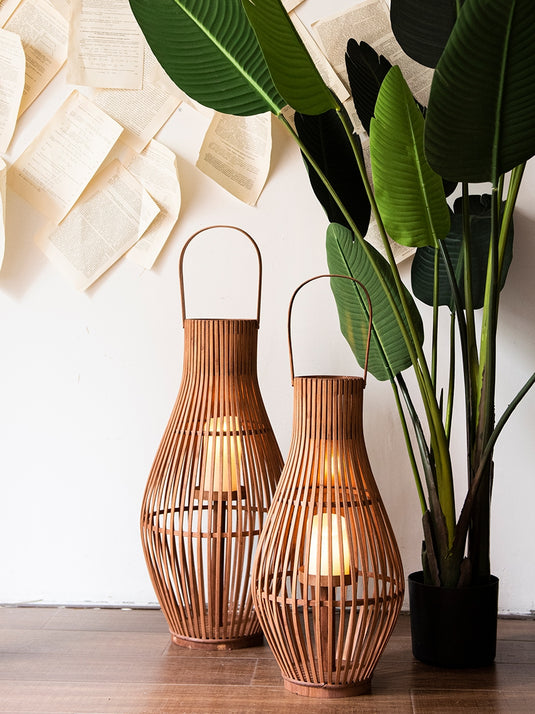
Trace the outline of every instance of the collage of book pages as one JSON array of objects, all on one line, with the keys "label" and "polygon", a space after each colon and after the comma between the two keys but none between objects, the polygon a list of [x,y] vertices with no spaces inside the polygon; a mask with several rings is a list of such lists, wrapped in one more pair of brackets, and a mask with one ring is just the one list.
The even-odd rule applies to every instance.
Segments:
[{"label": "collage of book pages", "polygon": [[[270,174],[272,115],[245,117],[220,114],[195,103],[172,83],[153,56],[133,16],[127,0],[0,0],[0,268],[9,236],[5,230],[9,191],[13,191],[44,219],[34,241],[60,273],[78,290],[85,290],[122,256],[150,270],[179,220],[181,193],[176,154],[158,140],[158,133],[184,102],[209,119],[195,167],[240,201],[254,207]],[[393,63],[402,55],[390,29],[388,7],[385,0],[365,0],[342,14],[305,26],[295,11],[304,0],[284,0],[284,4],[325,81],[343,102],[349,99],[344,63],[347,27],[361,27],[359,40],[370,42]],[[26,112],[30,115],[41,94],[58,81],[65,90],[65,99],[43,123],[17,155],[9,152]],[[417,98],[425,101],[432,74],[405,58],[403,70]],[[398,261],[407,257],[407,248],[396,246]],[[354,131],[363,132],[353,111]],[[373,238],[373,225],[367,238]]]}]

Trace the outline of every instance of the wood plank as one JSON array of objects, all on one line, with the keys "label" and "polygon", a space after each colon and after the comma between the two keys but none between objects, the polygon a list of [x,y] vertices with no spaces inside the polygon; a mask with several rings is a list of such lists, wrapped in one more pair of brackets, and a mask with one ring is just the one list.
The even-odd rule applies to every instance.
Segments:
[{"label": "wood plank", "polygon": [[27,683],[22,694],[17,688],[17,683],[0,682],[0,713],[5,714],[94,714],[183,714],[250,714],[256,712],[264,714],[280,714],[288,712],[295,714],[341,714],[357,710],[363,714],[384,713],[412,714],[412,705],[408,694],[391,693],[385,696],[368,695],[340,700],[313,700],[291,694],[281,687],[265,687],[215,686],[211,684],[203,687],[183,685],[153,685],[149,687],[137,684],[115,683],[111,685],[75,683],[68,685],[61,683],[46,684],[38,682]]},{"label": "wood plank", "polygon": [[489,714],[508,712],[512,714],[532,714],[535,710],[535,693],[529,693],[495,690],[470,690],[462,689],[458,690],[452,689],[444,690],[423,689],[411,691],[411,695],[414,708],[414,714],[428,714],[432,712],[439,712],[443,714],[457,714],[461,712],[482,712]]},{"label": "wood plank", "polygon": [[180,660],[162,657],[141,657],[134,652],[120,657],[91,655],[84,656],[37,654],[32,653],[0,655],[0,680],[65,682],[89,682],[171,683],[194,684],[199,685],[207,683],[222,685],[232,684],[246,686],[250,684],[256,667],[256,660],[239,660],[232,658],[216,658],[206,657],[202,660],[185,658]]},{"label": "wood plank", "polygon": [[53,617],[48,620],[45,627],[49,629],[86,630],[125,631],[148,632],[168,632],[168,626],[161,610],[157,609],[90,608],[59,608],[54,611]]}]

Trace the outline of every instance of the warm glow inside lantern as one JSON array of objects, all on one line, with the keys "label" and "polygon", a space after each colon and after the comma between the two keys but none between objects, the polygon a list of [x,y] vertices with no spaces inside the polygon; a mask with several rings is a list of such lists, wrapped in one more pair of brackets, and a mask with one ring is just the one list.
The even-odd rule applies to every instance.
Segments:
[{"label": "warm glow inside lantern", "polygon": [[204,444],[206,451],[206,455],[203,473],[203,485],[204,491],[214,491],[233,492],[238,489],[240,468],[242,459],[242,445],[238,420],[236,416],[211,418],[205,426],[204,433]]}]

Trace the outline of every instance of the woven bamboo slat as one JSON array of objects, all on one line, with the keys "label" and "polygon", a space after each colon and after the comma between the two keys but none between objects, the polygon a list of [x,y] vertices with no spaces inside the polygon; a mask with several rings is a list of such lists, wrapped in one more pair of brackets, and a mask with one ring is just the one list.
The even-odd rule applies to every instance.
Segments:
[{"label": "woven bamboo slat", "polygon": [[306,280],[296,291],[290,304],[288,325],[292,379],[294,387],[294,415],[290,450],[260,540],[253,567],[253,599],[262,628],[281,670],[285,686],[290,691],[312,697],[337,697],[357,695],[369,691],[373,671],[394,627],[403,601],[404,581],[401,559],[390,523],[373,476],[364,441],[362,418],[365,377],[294,376],[290,323],[293,299]]},{"label": "woven bamboo slat", "polygon": [[179,267],[184,329],[184,356],[182,380],[177,398],[150,472],[141,508],[141,531],[144,554],[153,585],[175,643],[192,648],[231,649],[261,644],[262,634],[253,608],[250,579],[253,556],[282,466],[282,458],[261,397],[256,368],[261,286],[261,260],[259,251],[251,236],[239,229],[254,244],[259,262],[259,280],[257,319],[186,319],[183,281],[183,255],[191,239],[209,228],[204,228],[189,239],[182,250]]}]

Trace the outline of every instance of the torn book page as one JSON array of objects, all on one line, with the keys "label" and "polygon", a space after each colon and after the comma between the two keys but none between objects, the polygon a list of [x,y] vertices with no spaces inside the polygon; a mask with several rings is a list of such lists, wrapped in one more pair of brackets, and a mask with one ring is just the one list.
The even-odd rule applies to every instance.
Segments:
[{"label": "torn book page", "polygon": [[83,291],[91,285],[123,255],[142,236],[159,212],[159,208],[139,182],[133,177],[119,161],[114,161],[97,174],[78,202],[58,226],[49,225],[42,234],[37,237],[36,243],[55,266],[77,289]]},{"label": "torn book page", "polygon": [[19,36],[4,29],[0,29],[0,153],[6,153],[15,129],[25,82],[25,56],[21,40]]},{"label": "torn book page", "polygon": [[147,270],[151,269],[169,236],[178,218],[181,202],[181,192],[178,175],[176,155],[169,149],[153,139],[141,153],[135,156],[125,167],[144,187],[158,205],[160,212],[139,241],[129,250],[126,257]]},{"label": "torn book page", "polygon": [[0,27],[3,27],[14,11],[18,6],[21,2],[21,0],[0,0]]},{"label": "torn book page", "polygon": [[391,28],[389,8],[384,0],[365,0],[365,1],[339,14],[316,21],[312,27],[321,47],[337,73],[346,83],[345,53],[348,40],[352,38],[359,42],[363,41],[370,45],[377,53],[384,56],[393,64],[398,64],[416,99],[423,104],[427,104],[433,73],[433,69],[424,67],[407,56],[402,50],[394,36]]},{"label": "torn book page", "polygon": [[143,36],[131,10],[128,0],[115,0],[111,2],[104,0],[71,0],[71,17],[67,66],[67,82],[74,84],[103,88],[128,89],[141,89],[143,78]]},{"label": "torn book page", "polygon": [[19,111],[19,116],[31,105],[62,67],[67,57],[69,5],[66,0],[24,0],[6,23],[5,29],[20,36],[26,57],[25,85]]},{"label": "torn book page", "polygon": [[218,183],[227,191],[248,205],[255,205],[264,186],[269,172],[272,142],[271,133],[271,113],[242,117],[215,113],[205,136],[196,165],[201,171]]},{"label": "torn book page", "polygon": [[163,126],[181,102],[181,92],[168,80],[164,81],[162,76],[163,72],[147,45],[145,51],[144,77],[142,89],[97,89],[92,91],[90,95],[91,100],[110,116],[123,126],[124,130],[121,141],[132,147],[135,151],[140,152]]},{"label": "torn book page", "polygon": [[44,128],[8,171],[8,185],[51,221],[58,223],[64,218],[96,172],[121,134],[122,127],[75,89]]}]

